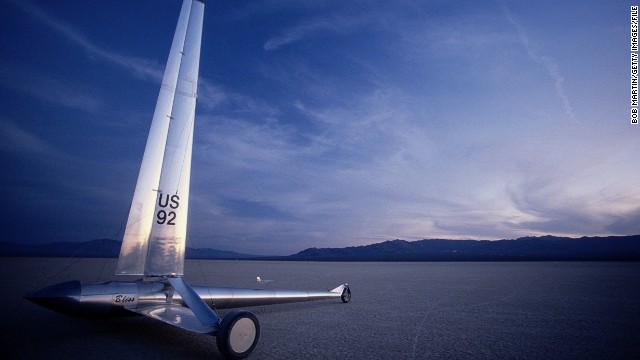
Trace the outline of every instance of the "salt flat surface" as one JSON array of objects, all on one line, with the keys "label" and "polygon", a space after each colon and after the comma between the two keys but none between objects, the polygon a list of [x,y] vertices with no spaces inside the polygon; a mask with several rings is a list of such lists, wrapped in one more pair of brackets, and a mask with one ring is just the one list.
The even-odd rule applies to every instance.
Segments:
[{"label": "salt flat surface", "polygon": [[[352,303],[343,304],[338,300],[248,308],[259,317],[262,332],[260,341],[250,359],[512,359],[640,359],[640,263],[548,262],[504,263],[352,263],[189,260],[186,265],[187,280],[192,284],[249,287],[256,287],[255,276],[274,280],[269,288],[318,290],[332,288],[346,281],[352,286]],[[3,359],[153,359],[164,358],[181,359],[220,358],[213,337],[186,332],[144,317],[93,320],[72,318],[39,307],[21,298],[27,292],[67,280],[80,280],[84,283],[113,279],[116,259],[0,258],[0,269],[3,275],[2,327]]]}]

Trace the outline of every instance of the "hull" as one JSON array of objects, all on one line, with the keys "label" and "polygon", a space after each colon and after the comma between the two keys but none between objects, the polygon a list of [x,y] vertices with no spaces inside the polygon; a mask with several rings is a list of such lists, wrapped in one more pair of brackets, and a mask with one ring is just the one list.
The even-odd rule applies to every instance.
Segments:
[{"label": "hull", "polygon": [[[88,284],[82,284],[78,281],[70,281],[41,289],[25,296],[28,300],[55,311],[78,317],[111,317],[128,316],[146,313],[140,310],[167,305],[185,307],[186,303],[180,294],[167,282],[162,281],[152,282],[119,282],[115,281],[111,282]],[[330,291],[307,291],[239,288],[193,285],[193,289],[206,305],[213,309],[223,309],[333,299],[340,299],[344,302],[345,290],[350,288],[345,283]]]},{"label": "hull", "polygon": [[343,292],[321,291],[272,290],[268,289],[253,289],[239,288],[217,287],[193,286],[200,297],[209,305],[218,309],[222,309],[257,306],[322,300],[333,299],[340,299]]}]

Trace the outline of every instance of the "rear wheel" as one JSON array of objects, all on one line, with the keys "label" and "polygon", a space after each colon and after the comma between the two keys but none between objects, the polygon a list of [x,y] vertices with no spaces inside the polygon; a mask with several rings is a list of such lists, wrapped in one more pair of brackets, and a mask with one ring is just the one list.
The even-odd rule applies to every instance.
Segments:
[{"label": "rear wheel", "polygon": [[260,333],[260,328],[258,320],[255,315],[247,311],[241,310],[235,310],[230,312],[224,317],[219,326],[218,332],[216,336],[216,340],[219,351],[226,357],[230,359],[241,359],[247,357],[253,350],[257,344]]},{"label": "rear wheel", "polygon": [[351,298],[351,292],[349,287],[347,286],[346,286],[343,291],[341,297],[341,299],[343,303],[347,303],[350,302]]}]

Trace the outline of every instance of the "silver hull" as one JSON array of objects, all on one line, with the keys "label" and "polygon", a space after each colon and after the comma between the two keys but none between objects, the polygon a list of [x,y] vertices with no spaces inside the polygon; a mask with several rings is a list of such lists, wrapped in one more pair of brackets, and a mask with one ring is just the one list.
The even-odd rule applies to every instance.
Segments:
[{"label": "silver hull", "polygon": [[215,335],[219,351],[227,358],[238,359],[248,356],[254,350],[260,335],[260,325],[255,315],[243,310],[233,310],[223,318],[219,317],[215,309],[245,307],[340,298],[345,303],[350,301],[351,293],[348,284],[343,284],[332,290],[324,291],[307,291],[239,288],[204,286],[191,286],[180,277],[167,277],[165,278],[154,278],[149,281],[123,282],[117,281],[82,285],[79,281],[70,281],[51,286],[26,295],[25,298],[37,304],[55,311],[79,317],[114,317],[140,314],[192,332]]},{"label": "silver hull", "polygon": [[[169,283],[164,281],[148,282],[141,281],[133,282],[111,282],[88,284],[82,284],[78,281],[69,281],[42,289],[25,296],[28,300],[55,311],[79,317],[105,317],[128,316],[142,312],[139,310],[160,305],[187,306],[182,297]],[[343,284],[332,290],[324,291],[308,291],[240,288],[205,286],[191,286],[197,294],[211,309],[223,309],[311,301],[331,299],[340,299],[347,303],[347,291],[350,297],[350,291],[347,284]]]}]

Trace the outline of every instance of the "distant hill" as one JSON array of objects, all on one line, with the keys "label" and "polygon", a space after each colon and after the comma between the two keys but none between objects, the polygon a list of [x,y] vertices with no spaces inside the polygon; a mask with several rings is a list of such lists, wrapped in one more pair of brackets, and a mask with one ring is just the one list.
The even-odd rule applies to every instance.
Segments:
[{"label": "distant hill", "polygon": [[[119,255],[121,241],[106,239],[97,239],[86,242],[57,242],[38,245],[27,245],[8,242],[0,242],[0,256],[50,257],[106,257],[117,258]],[[194,248],[186,247],[186,258],[191,259],[242,259],[259,258],[259,256],[206,248]]]},{"label": "distant hill", "polygon": [[[632,236],[590,237],[574,238],[549,236],[520,238],[513,240],[461,240],[427,239],[415,241],[394,240],[362,246],[339,248],[310,248],[289,256],[259,256],[206,248],[186,248],[186,259],[259,259],[315,261],[584,261],[588,260],[601,261],[640,261],[640,234]],[[121,241],[106,239],[98,239],[86,242],[59,242],[37,245],[27,245],[8,242],[0,242],[0,256],[53,257],[118,257]]]},{"label": "distant hill", "polygon": [[292,260],[355,261],[563,261],[567,260],[580,261],[585,260],[640,261],[640,235],[632,236],[590,237],[575,238],[548,236],[538,237],[525,237],[512,240],[457,240],[429,239],[414,241],[395,240],[363,246],[340,248],[310,248],[288,257]]}]

